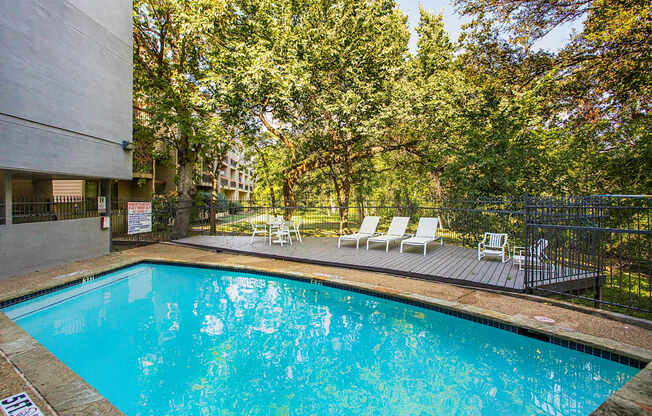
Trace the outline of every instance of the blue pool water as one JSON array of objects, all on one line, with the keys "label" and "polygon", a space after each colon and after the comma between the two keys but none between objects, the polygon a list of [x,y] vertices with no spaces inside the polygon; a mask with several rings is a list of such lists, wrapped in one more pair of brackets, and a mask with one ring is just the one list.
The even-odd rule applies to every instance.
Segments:
[{"label": "blue pool water", "polygon": [[[352,292],[295,281],[238,272],[167,265],[142,264],[118,271],[92,283],[100,287],[64,301],[63,297],[84,287],[72,288],[5,309],[16,322],[128,416],[193,415],[516,415],[535,414],[558,415],[588,415],[639,370],[611,361],[430,310]],[[43,308],[20,317],[27,309]]]}]

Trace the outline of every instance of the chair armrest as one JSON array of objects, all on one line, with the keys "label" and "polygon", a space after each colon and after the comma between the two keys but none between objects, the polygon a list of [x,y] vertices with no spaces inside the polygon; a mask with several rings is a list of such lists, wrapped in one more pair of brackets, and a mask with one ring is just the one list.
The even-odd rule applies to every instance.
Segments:
[{"label": "chair armrest", "polygon": [[525,251],[525,247],[521,246],[515,246],[514,245],[513,250],[514,255],[515,257],[518,250],[520,256],[523,256]]}]

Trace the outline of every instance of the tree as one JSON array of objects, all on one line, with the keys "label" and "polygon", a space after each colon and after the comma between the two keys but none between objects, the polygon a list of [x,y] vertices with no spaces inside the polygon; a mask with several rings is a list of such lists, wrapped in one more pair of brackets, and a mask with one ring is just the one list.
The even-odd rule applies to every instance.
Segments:
[{"label": "tree", "polygon": [[400,78],[407,51],[408,32],[405,17],[395,6],[393,1],[365,1],[341,0],[324,2],[268,1],[248,8],[253,42],[246,48],[250,63],[240,74],[240,83],[247,96],[241,100],[247,103],[266,131],[275,137],[278,150],[275,155],[282,160],[283,182],[282,191],[287,216],[296,204],[296,185],[305,174],[323,168],[336,169],[337,173],[342,217],[346,217],[352,187],[351,178],[357,162],[405,146],[403,137],[395,137],[382,116],[390,113],[392,89]]},{"label": "tree", "polygon": [[[528,0],[456,0],[463,13],[475,16],[474,27],[486,23],[507,29],[510,40],[528,51],[533,43],[554,28],[565,23],[584,20],[583,30],[573,36],[570,41],[553,59],[553,65],[548,71],[535,74],[540,78],[548,76],[555,78],[553,89],[558,112],[564,117],[563,126],[571,142],[584,147],[583,163],[572,174],[585,179],[579,179],[578,188],[590,192],[632,192],[651,193],[652,181],[648,173],[652,168],[651,147],[649,134],[652,124],[650,117],[652,84],[652,35],[652,5],[646,0],[576,0],[570,1]],[[578,151],[574,146],[568,150]]]},{"label": "tree", "polygon": [[213,129],[213,134],[201,147],[201,158],[211,180],[211,197],[209,209],[210,229],[211,233],[216,233],[216,207],[218,199],[218,194],[220,189],[219,180],[220,173],[228,152],[233,146],[234,140],[227,135],[228,133],[223,129],[218,127]]},{"label": "tree", "polygon": [[234,13],[227,2],[212,0],[185,1],[165,0],[134,0],[133,24],[134,28],[134,95],[152,115],[149,121],[156,131],[169,133],[160,137],[168,149],[176,153],[177,169],[177,191],[176,218],[172,238],[184,237],[188,231],[193,198],[197,192],[194,181],[195,169],[200,149],[211,136],[206,126],[214,115],[210,110],[207,97],[201,83],[209,68],[208,54],[216,55],[227,33],[233,26]]}]

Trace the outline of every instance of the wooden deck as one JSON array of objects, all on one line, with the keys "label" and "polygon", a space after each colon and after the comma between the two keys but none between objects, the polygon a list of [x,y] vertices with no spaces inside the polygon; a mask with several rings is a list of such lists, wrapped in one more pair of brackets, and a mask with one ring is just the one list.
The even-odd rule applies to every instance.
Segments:
[{"label": "wooden deck", "polygon": [[338,250],[336,238],[320,237],[304,237],[303,242],[281,247],[277,244],[270,246],[260,236],[250,245],[250,238],[245,236],[196,236],[174,241],[180,244],[250,255],[380,272],[486,288],[499,288],[503,290],[520,291],[524,290],[524,274],[511,260],[503,263],[498,259],[484,259],[478,262],[476,250],[457,246],[435,243],[429,245],[427,255],[423,256],[422,247],[408,247],[405,253],[400,253],[398,245],[392,246],[387,254],[381,245],[371,247],[368,251],[363,246],[356,250],[354,243],[347,242]]}]

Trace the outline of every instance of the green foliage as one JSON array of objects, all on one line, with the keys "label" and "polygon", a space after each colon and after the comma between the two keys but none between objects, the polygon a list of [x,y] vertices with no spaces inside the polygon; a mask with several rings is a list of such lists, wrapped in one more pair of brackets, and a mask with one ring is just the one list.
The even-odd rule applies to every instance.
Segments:
[{"label": "green foliage", "polygon": [[[338,212],[341,228],[346,226],[349,205],[362,208],[366,200],[409,207],[424,199],[537,194],[652,193],[650,122],[650,4],[640,1],[583,0],[576,2],[536,0],[456,0],[461,12],[475,17],[456,44],[447,37],[441,16],[421,10],[416,54],[407,50],[409,32],[406,18],[392,0],[234,0],[185,2],[139,0],[134,2],[134,84],[136,100],[154,114],[148,126],[135,126],[136,130],[149,129],[165,136],[168,148],[177,151],[180,167],[218,160],[238,142],[256,158],[256,198],[260,203],[290,207],[305,201],[345,207]],[[584,18],[585,26],[560,53],[534,52],[531,44],[557,25]],[[180,172],[180,196],[192,198],[192,187]]]},{"label": "green foliage", "polygon": [[205,192],[198,192],[195,198],[194,206],[206,208],[212,203],[214,203],[216,213],[227,213],[233,215],[240,213],[242,210],[242,205],[236,201],[230,201],[221,193],[217,193],[215,197],[211,193]]},{"label": "green foliage", "polygon": [[[546,77],[551,78],[549,104],[558,117],[554,125],[562,128],[561,146],[567,147],[568,172],[565,179],[568,191],[582,193],[652,193],[650,146],[650,109],[652,36],[652,7],[649,2],[637,0],[584,0],[571,2],[540,0],[456,0],[462,12],[476,17],[471,27],[473,34],[502,31],[511,42],[511,48],[521,50],[520,54],[525,57],[537,56],[529,49],[532,44],[552,29],[564,23],[583,20],[584,26],[558,54],[549,56],[550,65],[540,66],[514,64],[505,66],[505,70],[518,74],[527,74],[526,78],[510,76],[506,73],[498,74],[500,79],[521,88]],[[504,55],[492,53],[496,58]]]}]

